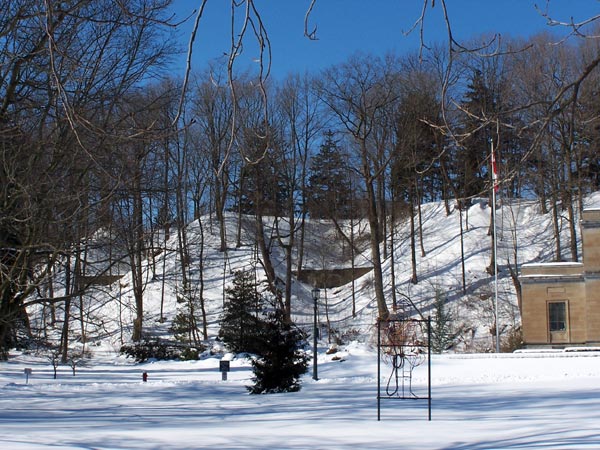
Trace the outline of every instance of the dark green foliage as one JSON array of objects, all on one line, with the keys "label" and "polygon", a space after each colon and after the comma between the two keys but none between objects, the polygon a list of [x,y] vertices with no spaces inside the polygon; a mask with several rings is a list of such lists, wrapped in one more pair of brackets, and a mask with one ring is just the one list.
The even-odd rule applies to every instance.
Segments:
[{"label": "dark green foliage", "polygon": [[[420,82],[408,88],[400,100],[400,106],[394,117],[394,125],[395,141],[390,164],[390,186],[396,208],[416,204],[418,195],[424,200],[427,195],[432,199],[437,197],[424,186],[439,186],[442,182],[441,158],[438,162],[438,155],[444,155],[439,146],[443,145],[443,138],[437,129],[430,125],[442,122],[440,115],[441,106],[433,88],[430,77],[423,77]],[[417,186],[423,186],[420,193]]]},{"label": "dark green foliage", "polygon": [[311,218],[334,218],[339,219],[350,218],[357,211],[353,211],[351,199],[352,195],[349,166],[337,143],[333,138],[333,134],[330,130],[325,136],[325,141],[316,155],[311,160],[307,206]]},{"label": "dark green foliage", "polygon": [[194,360],[199,360],[201,351],[204,351],[204,346],[193,347],[189,347],[187,346],[180,349],[179,358],[179,359],[183,361]]},{"label": "dark green foliage", "polygon": [[[8,225],[4,222],[10,222],[7,217],[0,217],[0,356],[0,360],[8,360],[8,349],[26,346],[30,338],[29,319],[23,304],[24,297],[21,293],[26,289],[27,281],[31,274],[30,268],[24,255],[29,255],[27,251],[22,249],[20,242],[12,233],[12,225]],[[3,207],[0,211],[0,216],[4,216],[7,213]]]},{"label": "dark green foliage", "polygon": [[196,315],[196,306],[197,300],[188,290],[184,289],[182,293],[178,293],[177,298],[178,308],[178,312],[172,322],[170,330],[174,335],[175,339],[182,343],[194,346],[198,345],[200,338],[198,330]]},{"label": "dark green foliage", "polygon": [[458,190],[460,197],[467,198],[467,206],[470,206],[470,198],[482,195],[485,191],[489,177],[488,158],[490,150],[490,140],[495,134],[495,128],[491,125],[485,123],[481,117],[496,117],[499,113],[500,104],[498,96],[499,81],[490,74],[475,69],[470,77],[462,107],[470,114],[462,116],[460,127],[466,137],[456,149],[456,153],[452,159],[454,173],[459,174],[458,185]]},{"label": "dark green foliage", "polygon": [[239,198],[240,204],[236,205],[244,214],[279,215],[284,211],[291,194],[284,172],[280,169],[285,166],[284,157],[284,150],[285,144],[274,126],[264,124],[258,128],[248,127],[239,131],[239,138],[245,148],[244,155],[253,163],[244,165],[241,175]]},{"label": "dark green foliage", "polygon": [[163,360],[197,360],[200,354],[204,349],[202,346],[194,348],[187,346],[156,340],[151,341],[147,340],[135,343],[131,345],[123,345],[120,350],[120,353],[135,358],[136,362],[144,362],[150,359]]},{"label": "dark green foliage", "polygon": [[221,321],[221,328],[219,332],[219,338],[225,343],[229,350],[235,353],[247,352],[256,354],[260,353],[260,341],[259,336],[263,323],[259,317],[263,307],[264,301],[262,297],[257,291],[253,271],[237,271],[234,275],[233,285],[225,290],[226,298]]},{"label": "dark green foliage", "polygon": [[446,305],[447,299],[445,293],[438,288],[436,290],[434,306],[434,315],[432,319],[431,338],[431,348],[433,352],[440,353],[451,348],[454,344],[459,332],[456,328],[454,323],[455,321],[453,316],[447,309]]},{"label": "dark green foliage", "polygon": [[307,371],[307,360],[300,348],[305,337],[301,331],[285,320],[283,312],[276,310],[265,318],[263,314],[264,300],[257,292],[253,271],[237,271],[234,276],[233,285],[226,289],[226,298],[219,336],[231,351],[238,353],[243,352],[255,354],[258,358],[253,362],[254,378],[254,386],[247,388],[252,393],[292,392],[300,390],[299,377]]},{"label": "dark green foliage", "polygon": [[179,312],[173,320],[171,325],[170,330],[174,335],[175,339],[182,342],[188,342],[192,330],[192,326],[189,315],[183,312]]},{"label": "dark green foliage", "polygon": [[272,393],[295,392],[301,389],[300,378],[307,370],[307,357],[301,349],[306,337],[304,333],[292,324],[284,320],[284,314],[280,311],[276,311],[262,321],[262,332],[261,336],[262,346],[262,351],[258,358],[252,362],[254,375],[253,379],[254,385],[246,388],[253,394]]}]

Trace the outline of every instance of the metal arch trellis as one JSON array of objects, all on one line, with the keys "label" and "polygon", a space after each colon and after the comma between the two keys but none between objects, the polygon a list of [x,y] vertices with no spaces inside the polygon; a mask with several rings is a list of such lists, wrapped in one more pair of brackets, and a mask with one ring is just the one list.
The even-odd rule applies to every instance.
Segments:
[{"label": "metal arch trellis", "polygon": [[[381,420],[381,399],[409,400],[428,400],[428,420],[431,420],[431,347],[430,343],[431,327],[431,318],[425,319],[405,319],[401,318],[381,319],[377,321],[378,351],[377,380],[377,420]],[[414,368],[427,363],[427,394],[423,395],[413,388],[412,379]],[[381,375],[382,361],[387,362],[392,369],[382,393]]]}]

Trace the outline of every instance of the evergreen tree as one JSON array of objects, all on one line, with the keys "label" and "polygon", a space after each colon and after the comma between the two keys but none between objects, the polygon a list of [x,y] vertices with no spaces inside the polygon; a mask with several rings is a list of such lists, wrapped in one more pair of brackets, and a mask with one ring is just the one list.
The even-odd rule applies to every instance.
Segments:
[{"label": "evergreen tree", "polygon": [[260,328],[263,324],[259,317],[264,301],[261,295],[257,292],[253,272],[249,271],[235,271],[233,285],[225,289],[226,299],[224,306],[219,336],[231,351],[236,353],[243,352],[260,353],[260,340],[258,336],[260,332]]},{"label": "evergreen tree", "polygon": [[252,362],[254,375],[253,379],[254,385],[246,387],[251,394],[271,393],[294,392],[301,390],[300,378],[307,370],[307,357],[301,348],[306,336],[303,332],[292,324],[286,321],[282,311],[277,310],[262,321],[261,332],[262,350],[259,358]]},{"label": "evergreen tree", "polygon": [[239,206],[243,214],[250,214],[280,216],[285,210],[285,206],[291,194],[287,186],[281,168],[284,164],[283,162],[285,146],[274,127],[270,126],[262,126],[257,129],[246,129],[241,132],[241,139],[244,145],[246,162],[242,169],[240,184],[238,188],[238,196]]},{"label": "evergreen tree", "polygon": [[330,131],[325,134],[325,141],[321,146],[319,153],[314,156],[311,161],[309,181],[307,210],[312,218],[334,218],[341,219],[350,217],[352,213],[351,204],[351,185],[349,177],[349,169],[342,153],[333,137],[333,133]]},{"label": "evergreen tree", "polygon": [[461,330],[457,330],[454,324],[454,316],[447,310],[446,305],[447,299],[445,294],[441,289],[437,288],[435,293],[434,310],[434,314],[431,332],[431,347],[433,352],[441,353],[454,345],[456,339]]},{"label": "evergreen tree", "polygon": [[182,292],[177,293],[178,312],[173,321],[170,329],[176,339],[184,344],[188,344],[193,346],[199,344],[200,338],[196,316],[197,300],[190,290],[184,288]]},{"label": "evergreen tree", "polygon": [[457,177],[459,196],[466,199],[466,206],[470,206],[472,198],[484,195],[489,182],[488,169],[488,160],[490,152],[490,140],[494,135],[495,129],[489,121],[498,115],[499,106],[497,88],[480,70],[474,70],[461,107],[469,113],[464,115],[461,126],[461,132],[465,137],[456,151],[453,170]]},{"label": "evergreen tree", "polygon": [[[390,183],[395,201],[415,203],[414,197],[417,193],[419,198],[426,198],[428,194],[425,187],[430,186],[429,197],[433,200],[438,198],[434,193],[435,186],[439,186],[441,176],[438,162],[432,164],[440,153],[439,142],[440,137],[435,128],[429,124],[441,122],[439,115],[440,105],[435,95],[424,87],[418,86],[404,94],[401,100],[401,106],[395,114],[395,142],[391,162]],[[416,193],[416,188],[422,192]]]}]

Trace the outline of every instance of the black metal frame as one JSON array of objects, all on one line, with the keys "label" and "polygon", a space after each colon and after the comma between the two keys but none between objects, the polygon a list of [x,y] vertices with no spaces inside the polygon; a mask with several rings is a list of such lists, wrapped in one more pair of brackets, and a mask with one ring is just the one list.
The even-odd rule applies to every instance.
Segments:
[{"label": "black metal frame", "polygon": [[[378,320],[377,325],[378,353],[377,376],[377,420],[381,421],[381,399],[408,400],[428,400],[428,420],[431,421],[431,318],[426,319],[402,319],[398,318],[392,319]],[[427,396],[420,396],[414,391],[412,385],[412,373],[415,367],[422,365],[426,358],[427,364]],[[385,395],[382,395],[381,376],[381,364],[383,358],[388,358],[391,363],[391,373],[386,386]]]}]

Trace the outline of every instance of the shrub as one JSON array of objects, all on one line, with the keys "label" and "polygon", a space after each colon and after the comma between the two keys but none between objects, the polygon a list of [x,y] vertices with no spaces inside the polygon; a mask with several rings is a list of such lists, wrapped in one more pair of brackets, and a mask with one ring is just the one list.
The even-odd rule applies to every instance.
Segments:
[{"label": "shrub", "polygon": [[504,352],[511,353],[523,347],[523,337],[521,327],[511,327],[506,335],[505,339],[501,340],[501,351]]},{"label": "shrub", "polygon": [[158,340],[149,341],[147,340],[129,345],[123,345],[120,350],[121,353],[133,358],[138,362],[144,362],[150,359],[163,360],[194,360],[198,359],[199,355],[205,348],[192,347],[180,345]]}]

